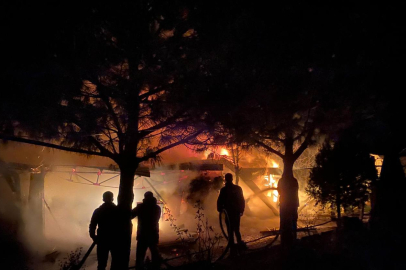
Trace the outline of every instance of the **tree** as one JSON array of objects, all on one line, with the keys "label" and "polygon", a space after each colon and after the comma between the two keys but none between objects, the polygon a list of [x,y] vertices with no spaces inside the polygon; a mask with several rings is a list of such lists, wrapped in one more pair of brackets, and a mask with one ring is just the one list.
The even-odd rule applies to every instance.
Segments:
[{"label": "tree", "polygon": [[[341,121],[348,115],[342,109],[349,103],[340,103],[340,97],[345,96],[347,88],[343,87],[343,82],[338,79],[345,75],[338,68],[334,55],[335,45],[328,37],[322,35],[323,29],[313,27],[315,18],[321,14],[307,7],[297,7],[285,6],[272,9],[272,15],[264,14],[254,6],[244,7],[241,16],[235,17],[226,32],[227,39],[221,47],[224,60],[218,60],[215,70],[221,79],[216,88],[223,87],[220,91],[223,102],[221,109],[213,107],[212,115],[217,118],[226,132],[233,135],[231,141],[235,143],[245,142],[252,146],[257,146],[283,159],[283,174],[279,184],[282,242],[290,245],[296,238],[296,228],[298,200],[298,184],[293,175],[293,164],[309,146],[316,141],[319,134]],[[305,18],[298,16],[300,8],[304,8]],[[290,23],[280,28],[279,21],[289,21]],[[320,51],[314,52],[313,46],[321,46]],[[262,19],[271,15],[271,21]],[[314,30],[317,34],[310,35]]]},{"label": "tree", "polygon": [[330,141],[326,141],[316,158],[316,165],[311,171],[310,177],[306,191],[311,196],[319,203],[323,205],[330,205],[336,207],[337,215],[337,223],[340,227],[341,215],[341,207],[361,207],[362,209],[368,199],[371,192],[371,186],[377,179],[377,172],[375,166],[374,158],[366,151],[354,145],[345,145],[341,142],[336,143],[333,148]]},{"label": "tree", "polygon": [[[11,140],[45,146],[78,153],[108,157],[120,167],[120,182],[118,198],[118,205],[122,212],[120,223],[121,269],[128,267],[132,228],[129,211],[133,201],[133,184],[135,172],[139,164],[157,159],[162,152],[176,146],[197,140],[204,130],[204,126],[195,121],[201,117],[191,110],[197,105],[202,93],[193,80],[200,72],[200,65],[196,62],[192,51],[196,36],[188,21],[188,10],[186,6],[167,1],[158,2],[148,1],[125,1],[117,5],[83,4],[80,9],[71,8],[61,4],[52,12],[44,14],[40,7],[35,10],[57,25],[38,23],[39,35],[47,39],[34,53],[40,63],[25,59],[30,65],[16,65],[10,73],[11,84],[16,90],[2,102],[2,125],[0,139]],[[72,12],[66,16],[64,8]]]},{"label": "tree", "polygon": [[[404,54],[401,48],[403,41],[397,38],[396,32],[403,32],[396,7],[392,6],[385,7],[371,6],[367,8],[361,4],[347,6],[343,5],[338,8],[326,5],[290,4],[274,4],[271,8],[259,9],[257,3],[247,4],[236,1],[223,20],[222,35],[216,39],[217,58],[211,61],[213,73],[218,74],[221,79],[216,83],[222,105],[221,112],[215,108],[213,115],[217,117],[225,129],[235,131],[249,144],[259,146],[282,159],[284,166],[283,176],[279,183],[281,214],[282,243],[293,243],[296,237],[295,229],[297,217],[298,195],[298,184],[293,174],[294,164],[308,146],[315,142],[320,134],[328,134],[335,136],[341,130],[361,120],[369,118],[376,108],[376,101],[383,95],[390,95],[390,83],[401,70],[393,59]],[[216,13],[222,7],[216,6]],[[380,35],[386,38],[376,38]],[[395,42],[384,42],[390,40]]]},{"label": "tree", "polygon": [[400,159],[402,152],[406,147],[405,135],[406,131],[404,126],[398,122],[398,118],[403,112],[403,101],[395,96],[381,95],[377,108],[373,114],[367,119],[359,122],[346,131],[346,136],[352,137],[356,144],[365,149],[371,153],[383,156],[383,162],[379,178],[372,187],[371,204],[371,214],[370,223],[375,232],[386,238],[394,237],[396,240],[402,232],[397,231],[398,215],[398,205],[403,204],[403,191],[406,187],[406,178],[403,166]]}]

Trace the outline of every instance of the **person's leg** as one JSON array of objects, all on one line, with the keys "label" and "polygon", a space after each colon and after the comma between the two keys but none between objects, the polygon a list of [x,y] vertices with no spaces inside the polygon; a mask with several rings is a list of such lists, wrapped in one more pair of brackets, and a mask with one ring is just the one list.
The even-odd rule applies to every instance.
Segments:
[{"label": "person's leg", "polygon": [[228,215],[228,220],[226,217],[225,221],[227,229],[228,237],[228,242],[231,248],[234,243],[234,231],[233,227],[232,216],[230,215]]},{"label": "person's leg", "polygon": [[148,243],[146,243],[146,242],[141,240],[137,241],[136,258],[136,269],[138,270],[143,269],[145,256],[148,247]]},{"label": "person's leg", "polygon": [[233,219],[234,224],[233,227],[235,232],[237,243],[238,244],[240,244],[242,241],[242,239],[240,231],[240,217],[239,215],[237,216]]},{"label": "person's leg", "polygon": [[236,237],[238,249],[240,251],[246,250],[247,249],[247,245],[242,240],[241,234],[240,231],[240,222],[241,218],[240,215],[238,215],[234,217],[233,222],[234,225],[233,225]]},{"label": "person's leg", "polygon": [[230,256],[232,256],[233,257],[238,255],[238,251],[237,246],[234,241],[234,235],[236,234],[235,221],[234,215],[230,214],[229,215],[229,222],[227,226],[228,228],[228,235],[229,239],[228,244],[230,248]]},{"label": "person's leg", "polygon": [[159,269],[160,265],[160,256],[157,245],[159,243],[155,242],[149,245],[149,247],[151,254],[151,258],[153,269]]},{"label": "person's leg", "polygon": [[118,258],[117,257],[118,253],[117,248],[117,244],[113,242],[111,245],[110,249],[111,257],[111,265],[110,270],[115,270],[119,269],[118,266],[117,262]]},{"label": "person's leg", "polygon": [[97,270],[105,270],[107,265],[108,256],[109,250],[108,244],[104,243],[101,241],[100,240],[97,244],[97,255],[98,265]]}]

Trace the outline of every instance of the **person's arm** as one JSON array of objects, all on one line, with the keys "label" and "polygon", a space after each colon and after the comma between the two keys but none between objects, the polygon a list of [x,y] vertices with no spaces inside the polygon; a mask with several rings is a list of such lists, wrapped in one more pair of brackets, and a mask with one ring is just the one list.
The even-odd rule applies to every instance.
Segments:
[{"label": "person's arm", "polygon": [[132,219],[138,216],[139,212],[139,207],[138,205],[132,210],[131,211],[131,219]]},{"label": "person's arm", "polygon": [[155,216],[155,221],[158,222],[159,222],[159,220],[161,216],[161,209],[157,204]]},{"label": "person's arm", "polygon": [[96,241],[96,229],[98,222],[98,218],[99,214],[98,213],[98,209],[96,209],[93,213],[92,218],[91,216],[91,221],[89,225],[89,234],[91,238],[95,241]]},{"label": "person's arm", "polygon": [[223,210],[224,206],[224,193],[222,188],[220,191],[220,192],[217,202],[217,211],[220,212]]}]

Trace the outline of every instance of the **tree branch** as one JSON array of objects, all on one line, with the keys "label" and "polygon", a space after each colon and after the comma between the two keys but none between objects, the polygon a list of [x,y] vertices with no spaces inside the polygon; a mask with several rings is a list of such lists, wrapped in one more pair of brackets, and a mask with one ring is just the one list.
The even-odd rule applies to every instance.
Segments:
[{"label": "tree branch", "polygon": [[258,140],[254,140],[255,142],[264,148],[268,151],[282,158],[284,157],[284,155],[278,151],[269,146],[262,142]]},{"label": "tree branch", "polygon": [[293,156],[296,161],[300,156],[307,148],[309,145],[310,140],[313,134],[313,129],[311,129],[308,133],[304,141],[303,142],[294,154]]},{"label": "tree branch", "polygon": [[143,94],[139,95],[139,100],[143,100],[143,99],[155,94],[156,94],[160,92],[165,90],[161,87],[156,88],[158,89],[154,89]]},{"label": "tree branch", "polygon": [[284,143],[285,140],[283,139],[281,139],[276,136],[271,136],[261,135],[257,135],[259,138],[273,140],[271,141],[276,141]]},{"label": "tree branch", "polygon": [[178,145],[186,143],[191,139],[197,136],[205,130],[203,129],[201,129],[196,132],[183,139],[182,139],[175,143],[173,143],[157,150],[141,158],[140,157],[140,161],[147,161],[147,160],[156,156],[165,151]]},{"label": "tree branch", "polygon": [[89,151],[81,149],[76,149],[59,145],[38,141],[34,140],[21,138],[13,136],[8,135],[0,134],[0,139],[5,140],[20,142],[35,145],[48,147],[60,150],[65,151],[71,152],[97,156],[110,157],[100,152],[97,152]]},{"label": "tree branch", "polygon": [[99,88],[100,98],[102,99],[106,106],[109,112],[117,129],[117,135],[119,138],[119,151],[122,152],[123,148],[121,140],[123,138],[121,138],[123,133],[119,120],[111,104],[108,96],[106,94],[105,96],[104,90],[107,88],[101,84],[97,83],[96,84],[98,90]]},{"label": "tree branch", "polygon": [[186,110],[182,110],[177,113],[163,121],[149,128],[142,130],[139,131],[140,138],[143,138],[153,132],[160,129],[165,127],[169,125],[173,122],[177,120]]},{"label": "tree branch", "polygon": [[90,139],[97,148],[99,148],[100,152],[104,154],[104,155],[108,157],[112,157],[113,155],[113,153],[108,150],[95,138],[92,136],[90,136]]},{"label": "tree branch", "polygon": [[113,154],[117,154],[116,148],[109,129],[105,130],[102,130],[102,132],[109,140],[110,147],[111,147],[113,152],[115,153]]}]

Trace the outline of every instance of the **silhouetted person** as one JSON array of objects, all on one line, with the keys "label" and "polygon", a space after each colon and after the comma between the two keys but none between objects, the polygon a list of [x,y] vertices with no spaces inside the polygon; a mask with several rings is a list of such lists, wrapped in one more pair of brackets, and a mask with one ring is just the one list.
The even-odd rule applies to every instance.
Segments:
[{"label": "silhouetted person", "polygon": [[225,176],[225,187],[221,188],[217,203],[217,209],[219,213],[224,209],[228,213],[229,223],[226,218],[226,223],[228,230],[228,239],[232,253],[234,250],[234,233],[237,240],[237,244],[241,249],[245,249],[246,247],[245,243],[241,240],[240,225],[240,219],[244,212],[245,208],[245,201],[243,196],[243,192],[241,187],[232,183],[233,179],[232,174],[228,173]]},{"label": "silhouetted person", "polygon": [[161,214],[161,208],[157,204],[157,199],[154,197],[152,192],[148,191],[144,195],[143,203],[137,205],[132,211],[132,218],[138,217],[137,238],[136,263],[136,269],[143,269],[145,256],[147,249],[149,248],[151,253],[152,259],[151,257],[152,264],[155,268],[159,268],[159,263],[160,257],[157,246],[159,239],[159,221]]},{"label": "silhouetted person", "polygon": [[[107,265],[108,255],[110,251],[112,258],[111,270],[115,270],[115,256],[116,246],[117,220],[118,210],[117,206],[113,202],[114,196],[112,192],[108,191],[103,194],[103,199],[104,203],[98,208],[93,213],[89,227],[89,232],[90,236],[97,244],[97,250],[98,270],[105,270]],[[97,230],[97,236],[96,233],[96,227],[98,227]]]}]

